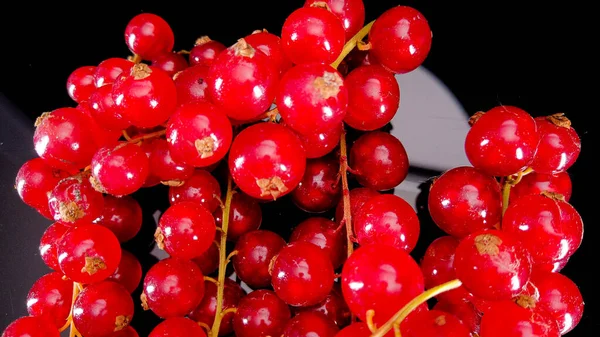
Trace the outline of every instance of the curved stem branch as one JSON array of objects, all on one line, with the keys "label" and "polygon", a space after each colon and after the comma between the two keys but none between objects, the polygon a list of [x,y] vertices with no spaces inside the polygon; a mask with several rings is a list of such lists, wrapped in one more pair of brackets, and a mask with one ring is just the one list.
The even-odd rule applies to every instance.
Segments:
[{"label": "curved stem branch", "polygon": [[372,21],[365,26],[354,36],[346,43],[341,53],[335,61],[330,65],[335,68],[336,68],[340,65],[343,60],[356,46],[358,42],[363,40],[363,39],[370,31],[372,26],[375,21]]},{"label": "curved stem branch", "polygon": [[165,129],[143,135],[138,137],[130,138],[128,141],[128,143],[137,143],[148,139],[157,138],[161,136],[166,134],[166,129]]}]

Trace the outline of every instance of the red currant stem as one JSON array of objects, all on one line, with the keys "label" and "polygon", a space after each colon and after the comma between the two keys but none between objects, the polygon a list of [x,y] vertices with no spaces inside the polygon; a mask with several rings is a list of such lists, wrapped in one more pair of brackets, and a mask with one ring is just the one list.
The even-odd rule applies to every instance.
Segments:
[{"label": "red currant stem", "polygon": [[217,301],[215,313],[215,319],[212,327],[210,331],[210,337],[218,337],[221,323],[223,317],[221,313],[223,310],[223,304],[224,288],[226,273],[226,268],[228,261],[226,249],[226,244],[229,219],[232,198],[233,194],[232,185],[232,179],[230,175],[228,175],[227,184],[227,189],[224,210],[223,208],[222,223],[221,225],[222,233],[220,237],[219,254],[219,267],[217,289]]},{"label": "red currant stem", "polygon": [[131,58],[131,60],[132,62],[137,64],[141,62],[142,60],[141,56],[137,54],[134,54]]},{"label": "red currant stem", "polygon": [[190,51],[188,50],[181,50],[177,52],[177,54],[184,55],[189,55],[190,53]]},{"label": "red currant stem", "polygon": [[76,282],[74,282],[73,285],[73,292],[71,308],[69,316],[67,320],[70,321],[69,324],[70,331],[69,332],[69,337],[81,337],[80,333],[77,330],[74,325],[73,318],[72,320],[73,310],[73,306],[79,294],[82,289],[80,285]]},{"label": "red currant stem", "polygon": [[131,138],[132,139],[128,140],[128,143],[136,143],[141,142],[141,141],[159,137],[166,134],[166,129],[164,129],[158,131],[142,135],[142,136]]},{"label": "red currant stem", "polygon": [[434,297],[445,292],[455,289],[461,286],[462,282],[456,279],[432,288],[424,292],[409,302],[383,325],[369,337],[382,337],[384,336],[397,325],[399,326],[402,321],[414,310],[422,304]]},{"label": "red currant stem", "polygon": [[207,281],[208,281],[215,284],[216,285],[218,285],[218,281],[212,277],[206,276],[204,276],[204,280]]},{"label": "red currant stem", "polygon": [[344,223],[346,228],[347,244],[347,256],[350,257],[353,252],[354,245],[352,239],[353,235],[352,222],[351,206],[350,201],[350,194],[347,173],[348,168],[347,155],[347,147],[345,133],[346,135],[345,129],[343,129],[340,139],[340,174],[342,182],[343,213],[343,218],[342,222]]},{"label": "red currant stem", "polygon": [[368,327],[371,332],[372,333],[376,332],[377,329],[373,321],[373,318],[375,314],[374,310],[371,309],[366,312],[366,323]]},{"label": "red currant stem", "polygon": [[230,313],[235,313],[237,312],[237,308],[233,307],[234,308],[229,308],[221,312],[221,316],[224,316]]},{"label": "red currant stem", "polygon": [[343,60],[356,46],[358,42],[363,40],[363,39],[370,31],[372,26],[375,21],[372,21],[365,26],[354,36],[346,43],[341,53],[335,61],[331,65],[332,67],[337,68]]},{"label": "red currant stem", "polygon": [[367,51],[371,49],[372,48],[372,44],[369,42],[358,41],[357,44],[357,49],[359,49],[361,51]]},{"label": "red currant stem", "polygon": [[127,132],[126,130],[122,130],[122,134],[126,141],[130,141],[131,139],[131,138]]},{"label": "red currant stem", "polygon": [[208,333],[210,332],[210,328],[208,324],[201,322],[197,322],[198,325],[204,329]]},{"label": "red currant stem", "polygon": [[502,188],[502,204],[503,206],[502,213],[503,215],[509,205],[510,193],[511,188],[519,183],[525,175],[529,174],[534,171],[529,167],[519,172],[515,175],[506,177],[504,180]]},{"label": "red currant stem", "polygon": [[229,263],[230,262],[232,257],[236,256],[239,252],[238,250],[235,250],[233,251],[228,255],[226,259],[227,263]]},{"label": "red currant stem", "polygon": [[268,118],[270,122],[274,122],[273,123],[277,122],[277,117],[279,113],[278,108],[276,107],[266,112],[259,117],[260,121],[261,120]]}]

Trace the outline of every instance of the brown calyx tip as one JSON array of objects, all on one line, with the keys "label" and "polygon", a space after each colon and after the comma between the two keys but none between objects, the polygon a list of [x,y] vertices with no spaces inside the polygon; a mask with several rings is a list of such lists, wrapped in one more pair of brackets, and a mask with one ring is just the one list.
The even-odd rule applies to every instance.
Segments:
[{"label": "brown calyx tip", "polygon": [[89,275],[93,275],[99,271],[101,270],[105,270],[107,267],[105,263],[101,258],[97,257],[85,257],[85,266],[82,268],[81,273],[85,272],[89,274]]},{"label": "brown calyx tip", "polygon": [[122,330],[128,326],[130,322],[132,317],[131,316],[127,316],[122,315],[118,316],[117,315],[115,322],[115,327],[114,332],[116,332]]},{"label": "brown calyx tip", "polygon": [[164,244],[165,239],[164,234],[163,234],[161,229],[159,228],[157,228],[154,235],[155,240],[159,249],[164,250],[165,248],[165,242]]},{"label": "brown calyx tip", "polygon": [[519,295],[512,300],[518,305],[526,309],[530,309],[535,308],[536,304],[537,301],[532,296],[526,295]]},{"label": "brown calyx tip", "polygon": [[324,1],[316,1],[310,5],[310,7],[326,9],[326,10],[331,11],[331,9],[328,4]]},{"label": "brown calyx tip", "polygon": [[565,202],[566,200],[563,194],[562,194],[555,192],[548,191],[545,191],[541,192],[541,196],[542,195],[556,201],[561,201]]},{"label": "brown calyx tip", "polygon": [[469,118],[469,125],[472,126],[486,113],[482,111],[479,111],[474,114],[474,115]]},{"label": "brown calyx tip", "polygon": [[477,236],[474,240],[477,251],[482,255],[486,254],[492,256],[499,254],[499,245],[502,244],[502,240],[497,236],[493,234],[482,234]]},{"label": "brown calyx tip", "polygon": [[277,176],[270,178],[256,179],[256,183],[261,190],[261,197],[271,196],[275,200],[282,194],[286,192],[288,189],[281,178]]},{"label": "brown calyx tip", "polygon": [[250,34],[266,33],[268,33],[267,29],[263,28],[262,30],[255,30]]},{"label": "brown calyx tip", "polygon": [[343,80],[340,75],[336,72],[329,72],[325,71],[323,76],[319,77],[314,80],[313,85],[323,99],[327,99],[331,97],[336,96],[340,91],[343,84]]},{"label": "brown calyx tip", "polygon": [[172,187],[179,187],[184,185],[185,183],[185,181],[181,180],[170,180],[168,181],[161,181],[161,184]]},{"label": "brown calyx tip", "polygon": [[566,117],[564,113],[555,113],[557,114],[550,115],[546,117],[547,120],[551,122],[555,125],[561,127],[567,128],[567,129],[571,128],[571,121]]},{"label": "brown calyx tip", "polygon": [[40,115],[40,116],[36,118],[34,125],[36,127],[40,125],[46,118],[50,116],[51,112],[45,112]]},{"label": "brown calyx tip", "polygon": [[240,56],[252,58],[255,54],[256,53],[254,48],[250,45],[243,38],[238,40],[232,47],[236,56]]},{"label": "brown calyx tip", "polygon": [[198,46],[206,43],[212,41],[212,39],[208,36],[202,36],[195,41],[195,46]]},{"label": "brown calyx tip", "polygon": [[75,201],[72,201],[64,203],[64,202],[59,203],[59,213],[62,221],[69,223],[74,222],[84,217],[85,213],[83,209],[81,209]]},{"label": "brown calyx tip", "polygon": [[101,185],[101,184],[94,176],[90,176],[89,179],[91,186],[97,191],[101,193],[107,193],[106,189]]},{"label": "brown calyx tip", "polygon": [[142,307],[144,311],[145,311],[149,310],[148,299],[146,294],[144,293],[143,292],[140,296],[141,304]]},{"label": "brown calyx tip", "polygon": [[136,80],[139,80],[147,78],[152,72],[152,71],[149,66],[143,63],[136,63],[131,69],[130,75]]},{"label": "brown calyx tip", "polygon": [[198,153],[202,159],[207,158],[213,156],[215,148],[215,143],[213,139],[209,136],[202,139],[196,139],[194,143],[195,147],[198,152]]},{"label": "brown calyx tip", "polygon": [[434,321],[436,325],[440,326],[444,326],[446,323],[446,316],[444,315],[438,315],[440,316],[436,317]]}]

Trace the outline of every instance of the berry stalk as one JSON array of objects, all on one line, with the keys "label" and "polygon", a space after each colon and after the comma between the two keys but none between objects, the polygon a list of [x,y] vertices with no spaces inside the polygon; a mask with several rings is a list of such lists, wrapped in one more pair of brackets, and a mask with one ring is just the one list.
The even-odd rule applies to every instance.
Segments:
[{"label": "berry stalk", "polygon": [[534,171],[530,168],[526,168],[515,175],[506,177],[504,180],[502,188],[502,214],[504,214],[509,205],[510,193],[512,187],[519,183],[522,179],[522,177]]},{"label": "berry stalk", "polygon": [[76,300],[80,292],[81,288],[80,284],[74,281],[73,286],[73,293],[71,305],[70,313],[65,324],[59,331],[61,332],[69,328],[69,337],[81,337],[81,336],[75,327],[74,324],[72,317],[73,313],[73,307]]},{"label": "berry stalk", "polygon": [[340,65],[343,60],[357,45],[370,31],[375,21],[372,21],[365,26],[354,36],[345,44],[340,55],[338,57],[331,65],[332,67],[336,68]]},{"label": "berry stalk", "polygon": [[343,212],[343,218],[342,223],[346,226],[347,248],[347,256],[350,257],[353,252],[354,245],[353,240],[354,234],[353,236],[352,220],[350,198],[350,194],[347,173],[348,169],[347,150],[347,144],[345,134],[345,129],[343,129],[340,141],[340,169],[339,173],[341,178],[342,184]]}]

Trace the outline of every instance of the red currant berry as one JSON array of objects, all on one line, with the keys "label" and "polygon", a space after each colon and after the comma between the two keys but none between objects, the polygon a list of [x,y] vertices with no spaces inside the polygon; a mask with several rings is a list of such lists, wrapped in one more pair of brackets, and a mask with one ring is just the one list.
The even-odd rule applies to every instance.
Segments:
[{"label": "red currant berry", "polygon": [[290,237],[290,243],[297,242],[306,242],[311,243],[323,249],[328,254],[333,266],[335,270],[342,265],[346,257],[347,251],[347,241],[345,236],[345,232],[341,231],[336,223],[326,218],[320,217],[312,217],[303,221],[295,228]]},{"label": "red currant berry", "polygon": [[211,213],[205,208],[192,202],[182,202],[171,206],[164,212],[160,219],[155,235],[156,242],[159,248],[165,250],[169,255],[184,259],[190,259],[201,256],[210,247],[214,240],[216,232],[216,228],[215,221]]},{"label": "red currant berry", "polygon": [[334,336],[337,337],[368,337],[372,334],[366,323],[361,322],[357,322],[349,325],[340,331]]},{"label": "red currant berry", "polygon": [[161,54],[152,60],[152,66],[160,69],[172,77],[177,73],[184,70],[189,66],[187,61],[184,56],[179,53],[175,52],[170,52]]},{"label": "red currant berry", "polygon": [[432,40],[432,33],[429,25],[425,17],[417,10],[411,7],[405,6],[397,6],[386,11],[376,20],[369,34],[369,42],[373,45],[370,51],[380,64],[387,68],[394,73],[406,73],[415,69],[423,63],[430,51]]},{"label": "red currant berry", "polygon": [[130,240],[136,236],[142,227],[142,210],[139,204],[136,200],[129,196],[119,198],[111,196],[104,196],[104,209],[103,214],[99,223],[105,227],[109,228],[122,243]]},{"label": "red currant berry", "polygon": [[371,131],[381,128],[390,122],[397,112],[400,102],[400,89],[397,81],[394,75],[379,65],[360,66],[349,73],[345,80],[345,85],[347,86],[349,99],[348,110],[344,120],[349,126],[355,129],[365,131]]},{"label": "red currant berry", "polygon": [[114,332],[122,330],[128,326],[134,314],[134,303],[129,293],[122,285],[109,281],[99,283],[87,286],[79,295],[73,306],[73,321],[75,326],[80,333],[87,337],[101,337],[109,335]]},{"label": "red currant berry", "polygon": [[[450,281],[456,279],[456,274],[454,268],[455,251],[459,244],[457,239],[450,236],[443,236],[433,241],[427,249],[421,261],[421,269],[423,273],[425,282],[425,287],[429,289]],[[462,287],[443,293],[437,296],[438,300],[454,303],[464,302],[472,296],[463,287]]]},{"label": "red currant berry", "polygon": [[[565,254],[570,258],[580,246],[582,242],[583,237],[584,227],[582,219],[580,215],[576,209],[570,204],[559,198],[558,201],[558,205],[560,209],[561,215],[561,225],[564,229],[565,233],[570,233],[565,239],[572,240],[569,246],[569,251]],[[557,261],[564,265],[566,263],[565,258],[561,260]]]},{"label": "red currant berry", "polygon": [[322,313],[311,311],[306,311],[298,314],[289,321],[286,326],[282,335],[288,337],[335,337],[339,329],[334,322]]},{"label": "red currant berry", "polygon": [[[262,210],[257,200],[249,197],[242,193],[237,193],[232,196],[227,235],[227,240],[235,242],[243,235],[251,231],[258,230],[262,221]],[[223,209],[218,206],[216,210],[213,214],[218,227],[222,227]]]},{"label": "red currant berry", "polygon": [[173,317],[165,320],[156,326],[152,331],[148,337],[176,337],[183,336],[206,337],[206,334],[202,327],[192,320],[187,318],[181,317]]},{"label": "red currant berry", "polygon": [[[117,128],[109,129],[102,126],[97,122],[94,116],[94,108],[91,101],[83,101],[75,108],[88,117],[90,124],[91,128],[89,132],[93,134],[97,147],[96,148],[106,147],[111,146],[115,146],[118,142],[122,134],[122,130]],[[109,104],[115,103],[114,101],[106,103]]]},{"label": "red currant berry", "polygon": [[54,272],[43,276],[34,283],[27,296],[27,311],[31,316],[42,317],[53,323],[57,329],[62,327],[65,323],[70,312],[73,290],[73,282],[63,279],[62,273]]},{"label": "red currant berry", "polygon": [[496,176],[506,176],[515,174],[524,169],[533,161],[540,138],[535,121],[528,113],[519,108],[511,106],[498,106],[482,114],[477,114],[472,117],[470,122],[472,125],[465,138],[465,149],[468,159],[474,167],[489,175]]},{"label": "red currant berry", "polygon": [[[363,0],[327,0],[326,3],[328,6],[330,11],[342,21],[345,32],[346,41],[350,40],[361,29],[365,22],[365,9]],[[319,1],[315,0],[306,0],[304,6],[308,7]]]},{"label": "red currant berry", "polygon": [[88,165],[93,155],[98,148],[94,134],[90,132],[93,125],[93,121],[79,110],[74,108],[61,108],[40,116],[36,121],[36,128],[33,139],[36,153],[49,165],[53,167],[72,171],[83,168]]},{"label": "red currant berry", "polygon": [[85,66],[78,68],[70,74],[67,80],[67,91],[70,97],[76,102],[81,102],[89,99],[90,96],[95,89],[94,75],[97,68],[94,66]]},{"label": "red currant berry", "polygon": [[275,293],[269,290],[255,290],[244,297],[238,302],[237,310],[233,318],[233,329],[237,337],[259,337],[280,336],[291,317],[290,309]]},{"label": "red currant berry", "polygon": [[201,255],[191,260],[201,269],[201,270],[204,275],[210,275],[218,269],[219,263],[219,249],[215,240],[212,245]]},{"label": "red currant berry", "polygon": [[332,321],[340,328],[346,326],[350,322],[351,314],[347,305],[345,302],[341,292],[341,288],[339,287],[339,283],[335,283],[331,293],[322,301],[314,306],[295,308],[297,313],[308,311],[319,312],[323,314]]},{"label": "red currant berry", "polygon": [[179,259],[171,257],[160,261],[150,268],[144,279],[143,292],[141,296],[142,304],[144,310],[150,309],[158,316],[162,318],[177,317],[186,315],[199,305],[204,295],[204,277],[199,267],[194,263],[188,260]]},{"label": "red currant berry", "polygon": [[80,174],[61,180],[48,195],[48,203],[50,211],[55,221],[58,221],[66,225],[76,225],[90,223],[101,216],[104,208],[104,199],[101,193],[94,190],[89,181]]},{"label": "red currant berry", "polygon": [[129,73],[134,64],[135,63],[123,58],[110,58],[103,61],[97,66],[93,77],[95,86],[99,88],[108,84],[112,84],[122,73]]},{"label": "red currant berry", "polygon": [[109,337],[139,337],[139,335],[131,326],[127,326],[127,327],[117,332],[115,332],[109,335]]},{"label": "red currant berry", "polygon": [[71,227],[57,222],[48,227],[41,238],[39,248],[40,255],[45,264],[52,269],[56,271],[60,271],[60,267],[58,261],[57,251],[57,247],[60,241],[64,235]]},{"label": "red currant berry", "polygon": [[417,313],[401,325],[401,332],[403,337],[419,337],[423,336],[432,337],[471,337],[471,331],[456,317],[451,314],[437,310],[430,310]]},{"label": "red currant berry", "polygon": [[271,278],[269,270],[271,261],[285,245],[285,240],[275,233],[267,230],[255,230],[247,233],[241,236],[235,245],[235,249],[238,253],[233,259],[233,266],[238,277],[251,288],[256,289],[268,287],[271,283]]},{"label": "red currant berry", "polygon": [[133,66],[129,73],[122,74],[113,85],[113,97],[115,104],[115,109],[130,123],[135,126],[142,127],[155,127],[165,122],[175,110],[177,105],[177,90],[173,81],[169,75],[160,69],[141,63]]},{"label": "red currant berry", "polygon": [[312,7],[304,7],[296,10],[287,17],[282,28],[281,40],[284,53],[293,63],[298,64],[317,62],[325,64],[333,63],[340,54],[343,48],[345,41],[345,31],[341,21],[335,15],[324,8]]},{"label": "red currant berry", "polygon": [[169,149],[174,160],[196,167],[204,167],[212,165],[224,158],[232,142],[232,127],[230,122],[222,110],[207,102],[200,102],[181,106],[168,122],[166,133]]},{"label": "red currant berry", "polygon": [[14,186],[23,202],[36,210],[45,217],[52,219],[53,216],[50,212],[48,205],[48,195],[60,181],[63,178],[68,177],[67,173],[53,168],[49,166],[40,158],[34,158],[22,165],[17,174]]},{"label": "red currant berry", "polygon": [[340,124],[344,118],[348,105],[348,91],[341,74],[335,69],[329,65],[320,63],[309,63],[296,66],[285,73],[282,78],[279,87],[279,92],[276,98],[276,103],[280,114],[286,125],[301,134],[312,134],[332,129]]},{"label": "red currant berry", "polygon": [[86,284],[94,283],[102,281],[114,274],[118,267],[121,259],[121,250],[119,242],[113,233],[108,229],[102,226],[93,224],[81,225],[70,230],[64,235],[57,247],[58,261],[62,272],[70,279],[75,282]]},{"label": "red currant berry", "polygon": [[443,300],[436,303],[432,310],[438,310],[443,311],[449,313],[453,315],[461,321],[472,333],[477,334],[479,333],[481,320],[482,315],[478,311],[472,303],[464,301],[455,302],[451,302]]},{"label": "red currant berry", "polygon": [[149,174],[149,161],[144,151],[137,145],[133,143],[122,143],[113,148],[106,147],[99,150],[94,156],[91,163],[92,171],[92,176],[90,181],[95,189],[100,192],[118,196],[122,196],[131,194],[141,188],[145,182]]},{"label": "red currant berry", "polygon": [[[339,144],[340,139],[343,129],[343,123],[339,123],[339,125],[333,126],[331,129],[303,135],[296,132],[297,137],[299,138],[303,146],[305,155],[309,159],[320,158],[332,152],[335,147]],[[281,124],[285,125],[285,121],[281,120]]]},{"label": "red currant berry", "polygon": [[265,200],[274,200],[293,191],[301,181],[305,171],[306,161],[301,143],[292,131],[281,125],[273,123],[257,123],[241,131],[234,140],[229,153],[229,168],[234,181],[242,191],[254,198]]},{"label": "red currant berry", "polygon": [[344,61],[348,66],[350,70],[355,69],[362,66],[380,65],[369,51],[361,50],[355,47],[348,55]]},{"label": "red currant berry", "polygon": [[37,317],[21,317],[8,325],[2,334],[2,337],[60,337],[60,334],[57,328],[49,321],[43,318]]},{"label": "red currant berry", "polygon": [[284,53],[281,45],[281,41],[279,37],[264,30],[258,30],[244,38],[247,43],[266,54],[275,65],[279,71],[279,75],[283,75],[293,65]]},{"label": "red currant berry", "polygon": [[98,88],[94,91],[90,97],[89,104],[89,111],[95,122],[101,127],[110,130],[121,130],[126,128],[130,125],[123,117],[116,108],[112,95],[112,83]]},{"label": "red currant berry", "polygon": [[534,171],[539,173],[554,174],[563,172],[570,168],[576,161],[581,151],[581,142],[577,133],[571,126],[571,121],[561,113],[543,117],[537,117],[535,120],[540,136],[540,142],[534,159],[530,166]]},{"label": "red currant berry", "polygon": [[139,285],[142,278],[142,268],[140,263],[138,259],[131,253],[125,250],[122,250],[122,254],[120,262],[118,268],[112,276],[107,279],[122,284],[128,292],[132,293],[136,290]]},{"label": "red currant berry", "polygon": [[216,105],[224,109],[229,117],[239,121],[250,120],[260,115],[270,107],[276,95],[278,86],[278,70],[277,65],[273,64],[268,56],[248,43],[243,39],[239,41],[218,55],[210,67],[207,77],[209,96]]},{"label": "red currant berry", "polygon": [[203,102],[208,100],[207,94],[207,89],[208,85],[206,79],[208,73],[209,67],[202,65],[196,65],[188,68],[174,75],[173,78],[177,91],[177,101],[180,106],[185,105],[190,103]]},{"label": "red currant berry", "polygon": [[149,173],[150,179],[160,181],[167,185],[173,185],[178,186],[182,184],[194,174],[194,167],[173,160],[170,150],[170,144],[164,139],[160,138],[156,138],[148,141],[143,141],[141,147],[148,156],[150,173]]},{"label": "red currant berry", "polygon": [[[372,189],[363,187],[351,189],[349,194],[350,202],[351,218],[354,219],[360,214],[362,206],[369,200],[374,197],[380,195],[380,193]],[[344,204],[343,200],[340,200],[336,208],[335,219],[337,223],[341,223],[344,217]]]},{"label": "red currant berry", "polygon": [[[217,286],[212,281],[205,281],[204,284],[205,290],[202,302],[187,316],[197,322],[212,326],[215,319],[217,302]],[[225,279],[222,301],[222,310],[226,310],[231,308],[235,308],[240,300],[245,294],[243,289],[237,283],[230,279]],[[233,325],[232,324],[234,313],[230,312],[225,315],[222,318],[218,334],[220,336],[226,336],[232,332],[233,332]]]},{"label": "red currant berry", "polygon": [[510,201],[511,203],[524,196],[531,195],[538,195],[544,192],[548,192],[562,195],[567,203],[572,195],[572,184],[570,176],[567,172],[563,172],[555,174],[544,174],[533,172],[522,177],[521,181],[511,188],[510,197]]},{"label": "red currant berry", "polygon": [[145,60],[152,60],[156,57],[165,52],[170,52],[174,44],[174,34],[170,26],[164,19],[157,15],[149,13],[143,13],[137,15],[132,19],[128,23],[125,30],[125,41],[131,52],[138,55]]},{"label": "red currant berry", "polygon": [[302,180],[298,186],[291,194],[292,199],[296,206],[307,212],[314,213],[319,213],[324,212],[336,206],[341,196],[341,185],[338,181],[339,171],[339,162],[337,158],[331,157],[323,157],[307,161],[304,176]]},{"label": "red currant berry", "polygon": [[220,42],[211,39],[207,36],[202,36],[196,40],[195,45],[190,51],[189,59],[191,66],[198,65],[210,66],[218,55],[227,48],[225,45]]},{"label": "red currant berry", "polygon": [[534,273],[532,277],[532,282],[537,288],[539,292],[539,299],[536,305],[546,310],[558,323],[560,332],[563,336],[577,326],[583,316],[584,306],[583,298],[579,289],[575,283],[567,277],[558,273],[542,272],[540,273]]},{"label": "red currant berry", "polygon": [[531,272],[531,264],[529,254],[520,243],[512,234],[495,230],[483,230],[472,234],[461,240],[455,254],[454,265],[457,277],[461,280],[466,289],[476,296],[490,300],[508,300],[520,293],[529,280]]},{"label": "red currant berry", "polygon": [[401,183],[405,179],[408,174],[409,165],[408,156],[402,143],[397,138],[390,134],[380,131],[376,131],[364,134],[358,138],[352,146],[350,151],[349,162],[356,175],[357,179],[361,185],[375,189],[380,191],[393,189]]},{"label": "red currant berry", "polygon": [[569,258],[567,258],[562,260],[545,263],[537,264],[533,266],[533,273],[538,272],[548,272],[557,273],[561,271],[567,264],[569,262]]},{"label": "red currant berry", "polygon": [[363,245],[355,250],[345,263],[343,268],[341,282],[343,296],[351,311],[362,321],[366,320],[368,310],[374,310],[374,322],[379,326],[383,324],[407,303],[415,297],[424,291],[424,279],[419,267],[410,255],[403,250],[391,246],[380,244]]},{"label": "red currant berry", "polygon": [[171,186],[169,189],[169,198],[171,205],[174,205],[181,202],[193,202],[202,206],[203,206],[211,212],[213,212],[220,206],[221,190],[218,181],[207,170],[197,169],[190,178],[186,180],[184,184],[180,186]]},{"label": "red currant berry", "polygon": [[552,316],[544,310],[538,307],[531,309],[522,307],[510,301],[502,301],[494,303],[490,310],[486,312],[481,321],[481,336],[490,337],[513,337],[532,336],[559,337],[560,333],[556,322]]},{"label": "red currant berry", "polygon": [[485,174],[472,167],[465,166],[450,169],[434,180],[429,192],[428,203],[429,211],[434,222],[445,232],[453,236],[460,238],[479,230],[492,228],[500,223],[502,214],[502,195],[500,185],[494,177]]}]

